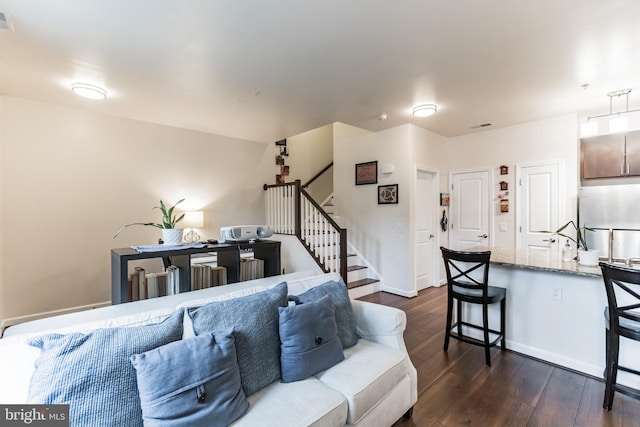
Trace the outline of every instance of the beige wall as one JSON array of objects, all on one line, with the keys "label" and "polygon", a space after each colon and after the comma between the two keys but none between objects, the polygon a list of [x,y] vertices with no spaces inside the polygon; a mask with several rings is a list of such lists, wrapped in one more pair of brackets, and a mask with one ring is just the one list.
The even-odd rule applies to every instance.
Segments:
[{"label": "beige wall", "polygon": [[0,320],[68,308],[110,301],[110,248],[139,244],[154,244],[160,234],[158,229],[149,227],[131,227],[113,241],[112,236],[122,225],[132,222],[159,221],[159,211],[151,209],[162,199],[170,204],[186,197],[184,208],[205,210],[205,228],[199,233],[204,237],[218,238],[220,226],[246,223],[260,223],[264,221],[263,183],[272,182],[275,148],[270,145],[91,113],[90,109],[79,110],[4,96],[0,98],[0,201],[2,268],[0,278]]},{"label": "beige wall", "polygon": [[[304,186],[312,177],[333,161],[333,123],[292,137],[287,138],[287,149],[290,155],[285,158],[285,163],[290,166],[290,175],[286,178],[286,182],[292,182],[299,179]],[[307,190],[317,203],[321,203],[333,192],[333,176],[330,169],[310,185]]]}]

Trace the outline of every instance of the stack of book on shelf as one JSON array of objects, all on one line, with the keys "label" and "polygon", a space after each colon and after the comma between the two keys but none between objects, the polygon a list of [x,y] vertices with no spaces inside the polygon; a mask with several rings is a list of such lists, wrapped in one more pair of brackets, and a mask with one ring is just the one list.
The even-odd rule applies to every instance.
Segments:
[{"label": "stack of book on shelf", "polygon": [[193,264],[191,267],[191,290],[197,290],[227,284],[227,271],[225,267],[219,266],[212,267],[205,264]]},{"label": "stack of book on shelf", "polygon": [[[180,269],[175,266],[168,266],[164,272],[156,273],[146,273],[143,267],[136,267],[134,272],[129,275],[129,301],[135,301],[180,293]],[[225,267],[213,267],[195,264],[191,268],[191,290],[197,290],[227,284],[227,272]]]},{"label": "stack of book on shelf", "polygon": [[243,258],[240,262],[240,270],[239,281],[243,281],[257,279],[264,277],[264,262],[262,259],[250,258]]}]

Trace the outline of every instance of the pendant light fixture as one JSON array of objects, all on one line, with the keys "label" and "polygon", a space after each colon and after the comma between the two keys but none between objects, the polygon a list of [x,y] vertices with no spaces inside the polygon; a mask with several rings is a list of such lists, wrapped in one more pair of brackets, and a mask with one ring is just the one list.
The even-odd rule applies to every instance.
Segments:
[{"label": "pendant light fixture", "polygon": [[[581,125],[580,133],[581,137],[596,135],[598,132],[598,123],[595,119],[610,117],[609,124],[608,133],[616,133],[628,131],[629,126],[629,120],[628,113],[640,111],[640,109],[629,110],[629,94],[633,89],[622,89],[607,93],[610,99],[610,109],[609,113],[592,116],[587,117],[586,122]],[[614,97],[618,98],[622,96],[625,96],[626,105],[624,111],[613,112],[613,101]]]}]

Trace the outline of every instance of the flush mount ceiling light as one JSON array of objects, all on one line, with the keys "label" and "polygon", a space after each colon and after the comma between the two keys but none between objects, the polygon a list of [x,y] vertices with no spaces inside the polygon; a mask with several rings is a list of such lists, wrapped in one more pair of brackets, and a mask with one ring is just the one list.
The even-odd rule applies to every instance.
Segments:
[{"label": "flush mount ceiling light", "polygon": [[414,107],[412,111],[414,116],[422,118],[423,117],[427,117],[432,115],[435,114],[437,110],[437,106],[434,104],[424,104]]},{"label": "flush mount ceiling light", "polygon": [[85,83],[72,83],[71,86],[73,92],[78,95],[89,99],[100,100],[104,100],[107,95],[106,90],[100,87],[93,85]]},{"label": "flush mount ceiling light", "polygon": [[[629,94],[633,89],[623,89],[607,93],[607,95],[610,99],[610,109],[609,113],[592,116],[587,117],[586,122],[581,125],[581,137],[596,135],[598,132],[598,123],[595,121],[590,121],[598,118],[611,117],[609,121],[609,133],[613,133],[624,132],[628,130],[628,113],[640,111],[640,109],[629,110]],[[613,112],[613,99],[621,96],[625,96],[626,105],[624,111]]]}]

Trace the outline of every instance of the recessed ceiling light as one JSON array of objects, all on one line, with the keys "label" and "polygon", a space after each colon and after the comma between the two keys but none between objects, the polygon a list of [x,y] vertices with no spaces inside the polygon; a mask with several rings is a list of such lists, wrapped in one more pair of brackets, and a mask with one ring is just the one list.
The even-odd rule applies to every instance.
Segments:
[{"label": "recessed ceiling light", "polygon": [[413,115],[416,117],[427,117],[433,115],[437,110],[437,106],[434,104],[423,104],[417,106],[413,108]]},{"label": "recessed ceiling light", "polygon": [[93,85],[85,83],[72,83],[71,86],[73,92],[78,95],[89,99],[100,100],[104,100],[107,95],[106,90],[100,87]]}]

